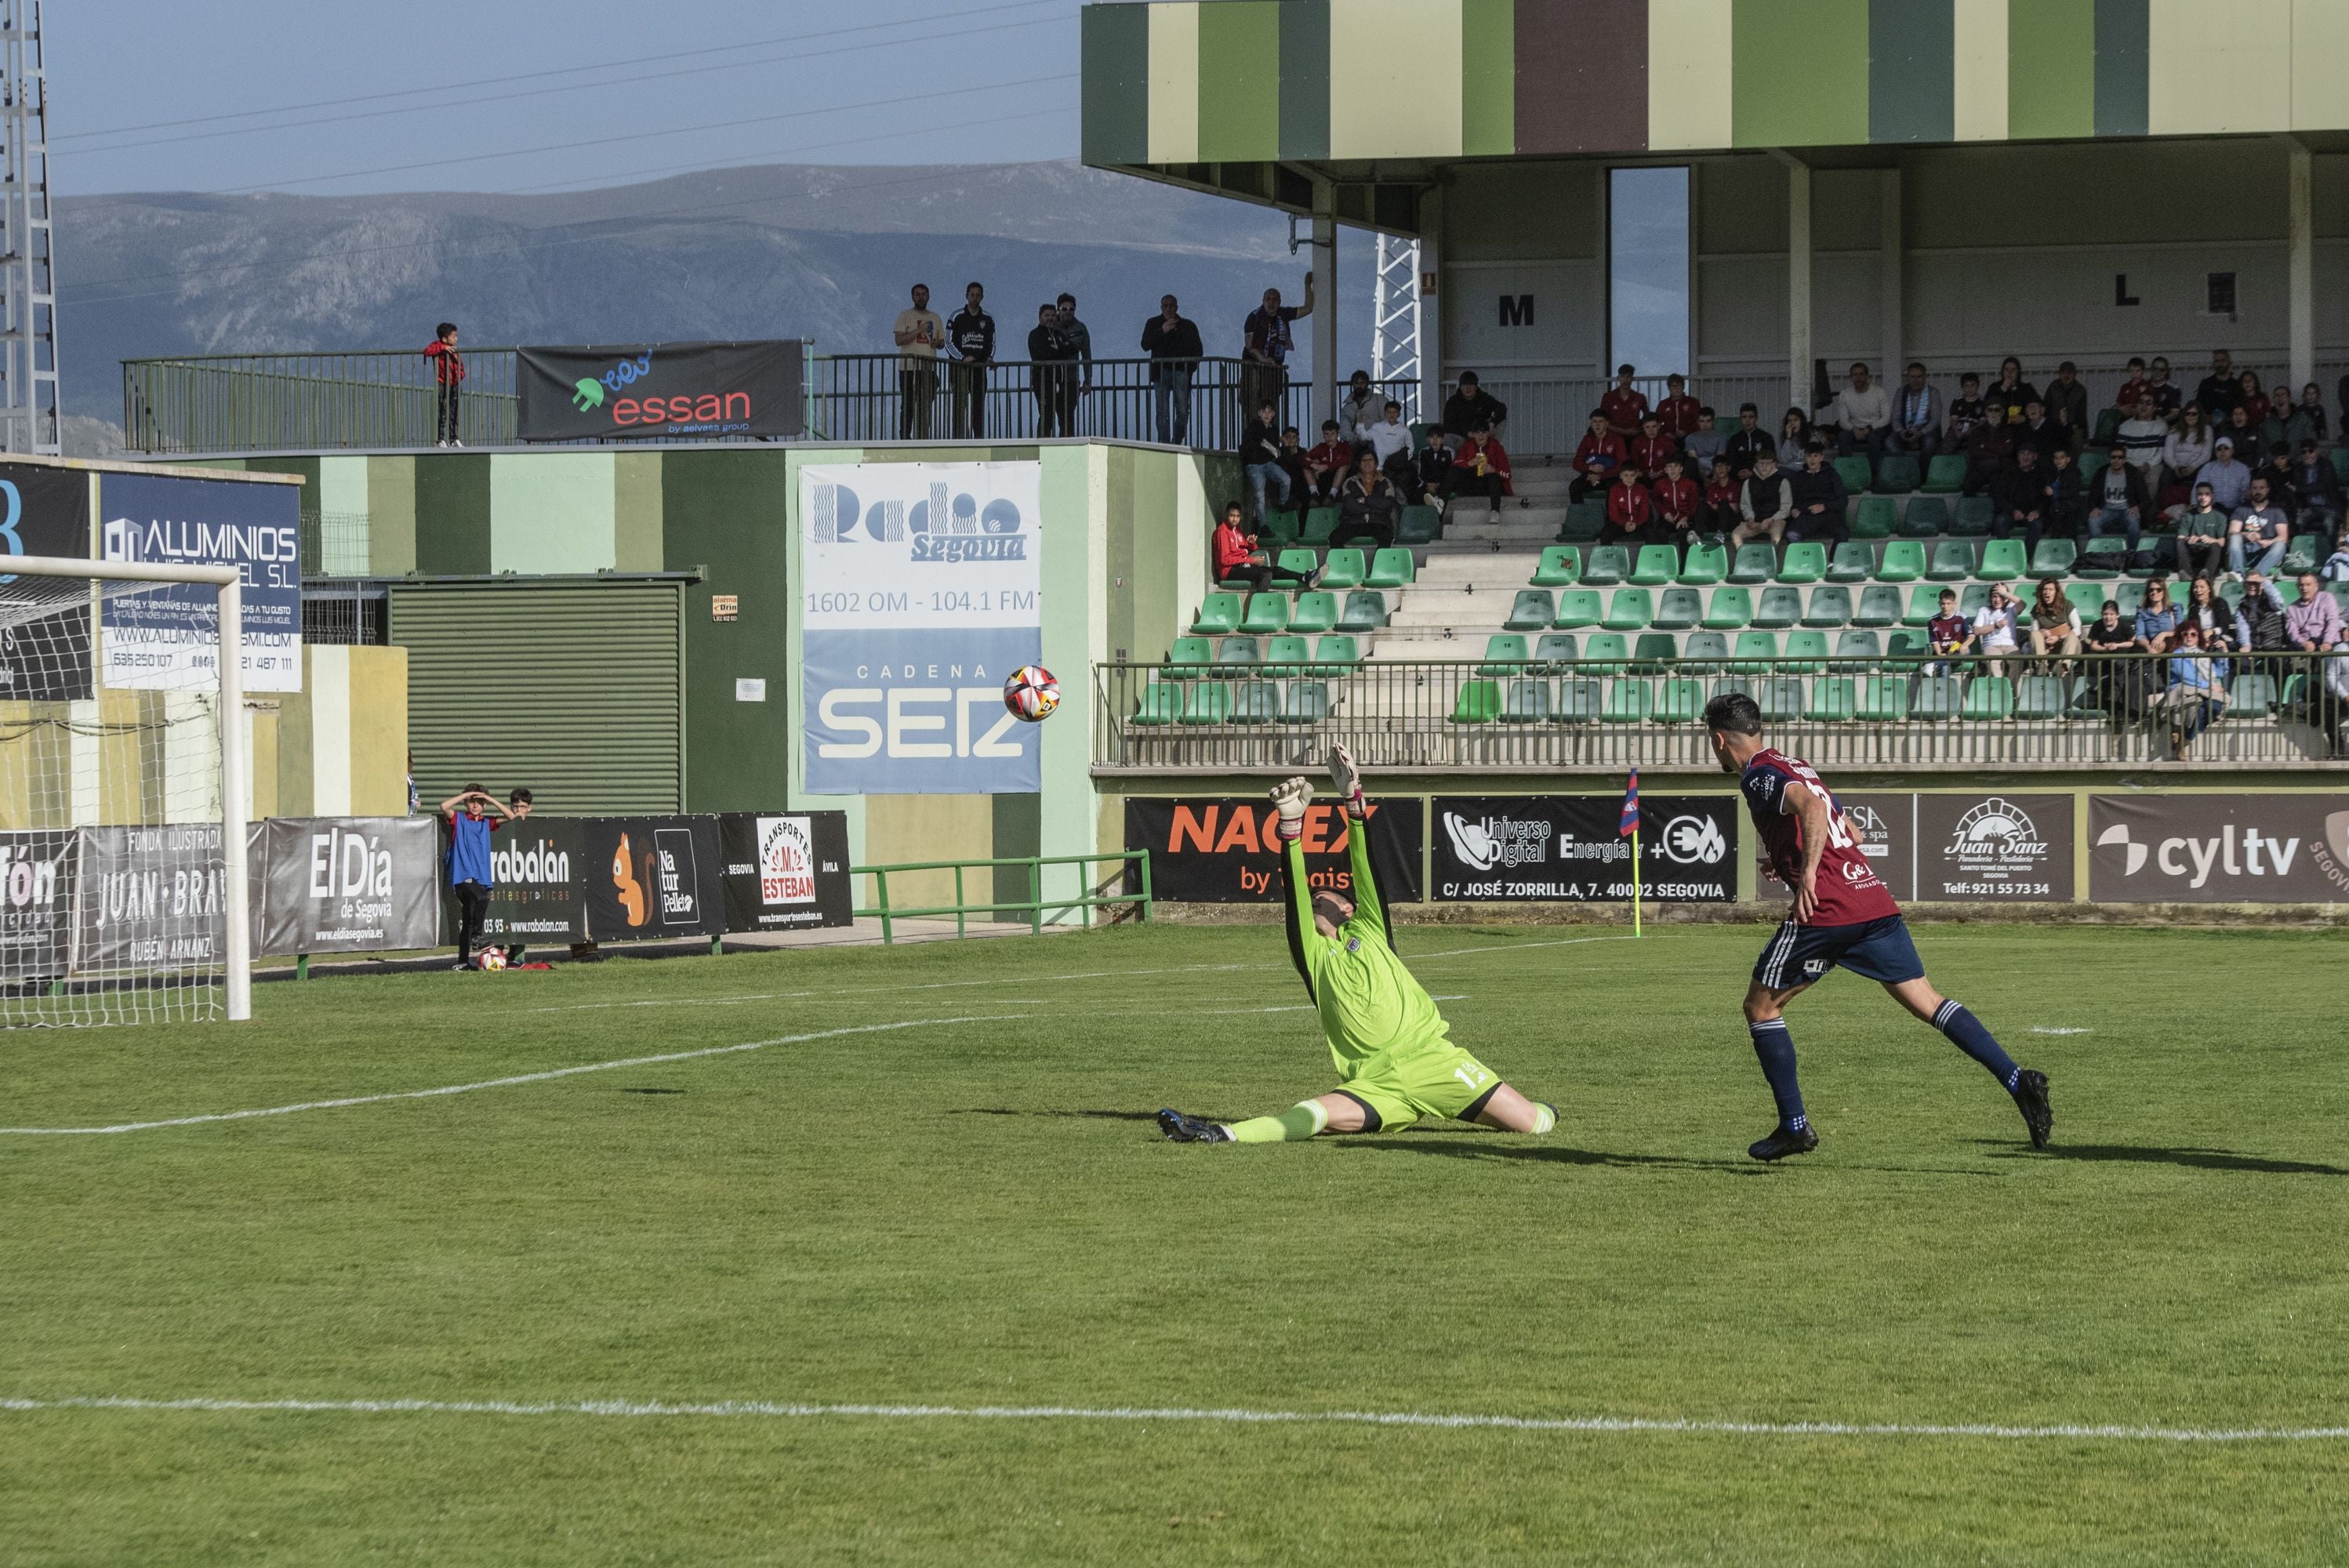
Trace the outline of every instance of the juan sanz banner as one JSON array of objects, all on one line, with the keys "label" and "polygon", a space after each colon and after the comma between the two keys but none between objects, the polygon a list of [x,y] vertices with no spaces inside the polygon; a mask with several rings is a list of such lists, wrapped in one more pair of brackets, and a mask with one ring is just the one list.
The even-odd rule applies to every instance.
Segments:
[{"label": "juan sanz banner", "polygon": [[[1276,812],[1267,799],[1128,797],[1125,805],[1125,846],[1149,851],[1153,897],[1172,902],[1277,903],[1280,896]],[[1423,810],[1417,797],[1371,802],[1370,846],[1386,897],[1396,903],[1419,903]],[[1349,822],[1340,805],[1318,802],[1309,808],[1301,843],[1312,885],[1351,897]],[[1139,887],[1130,872],[1128,892]]]},{"label": "juan sanz banner", "polygon": [[518,437],[523,442],[649,438],[796,438],[804,432],[804,385],[799,340],[523,347],[518,352]]}]

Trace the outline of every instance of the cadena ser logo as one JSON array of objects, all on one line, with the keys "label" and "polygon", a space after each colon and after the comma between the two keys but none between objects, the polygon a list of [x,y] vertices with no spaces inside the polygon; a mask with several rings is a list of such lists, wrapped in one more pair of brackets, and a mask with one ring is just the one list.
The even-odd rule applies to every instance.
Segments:
[{"label": "cadena ser logo", "polygon": [[920,499],[875,499],[867,509],[854,490],[841,483],[818,483],[812,491],[811,538],[819,544],[911,543],[911,561],[930,563],[1028,561],[1026,522],[1020,504],[1005,495],[983,500],[968,491],[956,492],[948,483],[932,480]]}]

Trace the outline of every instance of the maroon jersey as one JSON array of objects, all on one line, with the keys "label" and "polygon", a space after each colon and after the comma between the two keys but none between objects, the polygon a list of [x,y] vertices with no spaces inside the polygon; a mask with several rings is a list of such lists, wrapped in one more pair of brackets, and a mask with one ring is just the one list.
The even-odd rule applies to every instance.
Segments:
[{"label": "maroon jersey", "polygon": [[1790,806],[1790,793],[1806,789],[1826,803],[1830,826],[1828,842],[1821,855],[1816,878],[1816,911],[1809,924],[1822,926],[1857,924],[1900,914],[1900,910],[1850,833],[1837,802],[1815,769],[1768,747],[1749,760],[1739,784],[1763,842],[1767,861],[1791,886],[1798,885],[1807,850],[1801,841],[1800,820]]}]

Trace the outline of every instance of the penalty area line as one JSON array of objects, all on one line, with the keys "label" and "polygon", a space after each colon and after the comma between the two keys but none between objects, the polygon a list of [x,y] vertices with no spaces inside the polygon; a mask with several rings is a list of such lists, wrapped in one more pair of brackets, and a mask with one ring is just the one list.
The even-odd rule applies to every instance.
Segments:
[{"label": "penalty area line", "polygon": [[2174,1444],[2292,1443],[2349,1440],[2349,1426],[2291,1428],[2203,1428],[2076,1423],[2027,1424],[1826,1421],[1785,1422],[1596,1416],[1549,1418],[1405,1411],[1316,1411],[1234,1408],[806,1403],[736,1400],[708,1402],[636,1400],[525,1401],[393,1398],[359,1399],[78,1397],[56,1398],[0,1398],[0,1412],[37,1413],[81,1411],[613,1418],[831,1418],[889,1420],[995,1420],[1348,1426],[1595,1434],[1640,1434],[1744,1437],[2103,1440]]}]

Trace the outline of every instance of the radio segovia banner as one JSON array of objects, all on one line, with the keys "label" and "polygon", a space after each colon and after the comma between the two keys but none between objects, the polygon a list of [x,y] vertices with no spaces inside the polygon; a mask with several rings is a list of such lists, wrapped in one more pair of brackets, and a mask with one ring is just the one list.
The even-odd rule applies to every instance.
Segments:
[{"label": "radio segovia banner", "polygon": [[811,465],[801,469],[804,736],[808,791],[818,794],[998,794],[1039,791],[1042,725],[1019,722],[1003,707],[1001,685],[1013,671],[1040,658],[1040,463]]},{"label": "radio segovia banner", "polygon": [[[237,566],[242,573],[243,682],[247,692],[295,692],[302,689],[299,486],[107,472],[100,477],[101,558],[107,561]],[[103,684],[112,688],[185,690],[204,686],[220,655],[217,591],[207,584],[171,584],[108,598],[101,612]]]},{"label": "radio segovia banner", "polygon": [[639,438],[796,438],[804,432],[805,389],[799,340],[773,340],[523,347],[517,353],[517,436],[523,442]]}]

